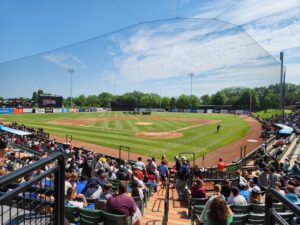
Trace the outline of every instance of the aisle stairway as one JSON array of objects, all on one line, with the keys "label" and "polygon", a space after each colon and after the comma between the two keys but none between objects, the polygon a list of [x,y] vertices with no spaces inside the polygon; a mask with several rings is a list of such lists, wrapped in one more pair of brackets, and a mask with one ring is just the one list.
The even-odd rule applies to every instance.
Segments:
[{"label": "aisle stairway", "polygon": [[[157,193],[154,193],[149,202],[147,208],[145,208],[145,212],[143,217],[142,224],[147,225],[158,225],[162,224],[162,221],[164,213],[164,202],[166,191],[167,190],[160,187],[159,187]],[[178,201],[178,197],[177,193],[175,189],[170,189],[169,202],[169,214],[168,225],[189,225],[190,223],[190,219],[187,215],[188,209],[187,211],[187,206],[185,203]]]}]

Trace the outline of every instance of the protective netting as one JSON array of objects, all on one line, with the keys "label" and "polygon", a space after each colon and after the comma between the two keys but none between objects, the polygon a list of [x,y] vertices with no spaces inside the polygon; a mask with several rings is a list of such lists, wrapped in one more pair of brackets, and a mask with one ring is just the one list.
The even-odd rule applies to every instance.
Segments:
[{"label": "protective netting", "polygon": [[[219,90],[230,87],[259,87],[279,83],[280,77],[280,63],[263,48],[240,27],[215,19],[170,19],[144,23],[126,28],[77,44],[22,59],[0,64],[0,77],[6,77],[1,80],[1,96],[8,97],[32,97],[32,92],[41,89],[45,92],[66,97],[70,96],[70,76],[69,69],[73,69],[73,96],[96,94],[103,92],[109,92],[115,95],[137,90],[148,93],[156,93],[162,96],[176,96],[193,93],[199,97],[204,94],[212,94]],[[191,78],[189,74],[193,74],[191,91]]]}]

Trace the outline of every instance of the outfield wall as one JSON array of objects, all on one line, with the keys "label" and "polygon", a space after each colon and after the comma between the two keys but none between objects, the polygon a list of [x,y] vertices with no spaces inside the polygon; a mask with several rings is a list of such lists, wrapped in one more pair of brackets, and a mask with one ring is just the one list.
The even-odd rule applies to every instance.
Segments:
[{"label": "outfield wall", "polygon": [[[39,114],[50,113],[68,113],[70,112],[75,113],[80,112],[78,113],[85,112],[112,112],[111,108],[104,108],[93,107],[89,108],[0,108],[0,114],[22,114],[35,113]],[[230,110],[224,109],[226,110],[207,109],[203,110],[204,109],[173,109],[168,112],[172,112],[193,113],[212,113],[233,114],[249,114],[249,110]],[[159,108],[155,108],[151,109],[140,108],[140,109],[135,110],[141,113],[144,112],[148,111],[155,112],[164,112],[164,109]]]}]

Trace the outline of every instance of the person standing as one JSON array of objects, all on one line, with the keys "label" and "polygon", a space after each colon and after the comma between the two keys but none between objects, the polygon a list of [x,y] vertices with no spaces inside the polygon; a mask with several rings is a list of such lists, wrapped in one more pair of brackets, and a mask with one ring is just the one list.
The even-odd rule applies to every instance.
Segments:
[{"label": "person standing", "polygon": [[220,172],[224,172],[225,168],[225,164],[223,160],[221,159],[223,158],[219,158],[219,162],[217,167],[217,171]]},{"label": "person standing", "polygon": [[268,167],[265,167],[264,170],[264,172],[259,175],[258,178],[258,184],[261,189],[265,191],[266,190],[270,187],[270,171]]},{"label": "person standing", "polygon": [[219,123],[217,126],[217,133],[219,133],[221,126]]},{"label": "person standing", "polygon": [[189,180],[190,173],[190,169],[188,164],[187,161],[186,157],[182,156],[184,157],[181,157],[181,164],[180,168],[177,172],[177,176],[176,183],[175,187],[180,201],[183,201],[184,199],[185,192],[187,184],[188,178]]}]

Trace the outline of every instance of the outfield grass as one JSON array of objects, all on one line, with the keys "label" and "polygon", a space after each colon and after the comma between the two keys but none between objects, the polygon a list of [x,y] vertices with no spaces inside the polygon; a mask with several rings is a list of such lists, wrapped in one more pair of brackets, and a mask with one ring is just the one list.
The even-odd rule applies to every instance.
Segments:
[{"label": "outfield grass", "polygon": [[[271,118],[273,116],[277,115],[281,115],[282,111],[283,110],[275,109],[267,109],[269,110],[265,110],[253,113],[254,116],[258,116],[263,119]],[[284,110],[285,113],[288,114],[292,113],[292,111],[290,110]]]},{"label": "outfield grass", "polygon": [[[124,120],[106,121],[89,123],[88,126],[73,126],[50,124],[48,122],[56,120],[104,117],[123,116],[123,114],[118,112],[106,112],[104,113],[69,113],[47,114],[22,114],[0,115],[5,121],[16,122],[31,127],[40,128],[44,128],[45,131],[57,136],[65,137],[65,134],[72,135],[74,139],[99,145],[118,149],[120,145],[130,146],[132,152],[138,153],[150,156],[159,157],[163,154],[167,155],[170,159],[181,152],[195,152],[197,157],[229,144],[245,136],[249,128],[248,123],[241,119],[232,115],[218,114],[202,114],[180,113],[154,113],[150,116],[146,116],[138,119],[127,116],[128,119]],[[135,135],[136,131],[147,131],[151,130],[160,131],[177,130],[175,129],[196,125],[190,122],[158,120],[152,116],[167,117],[200,118],[214,120],[219,120],[221,125],[221,129],[220,133],[216,133],[216,128],[217,124],[210,124],[182,131],[183,137],[175,139],[158,140],[141,138]],[[137,122],[150,122],[154,124],[150,126],[139,126],[135,124]]]}]

